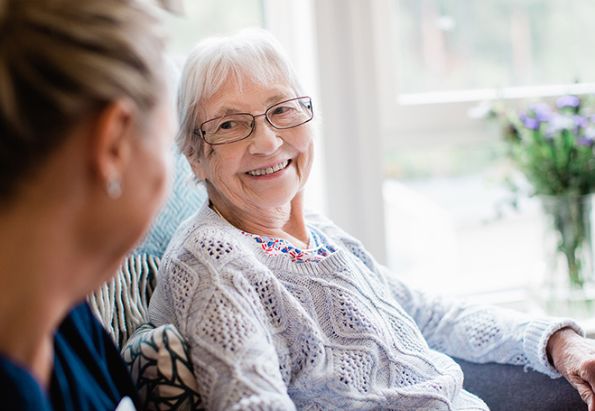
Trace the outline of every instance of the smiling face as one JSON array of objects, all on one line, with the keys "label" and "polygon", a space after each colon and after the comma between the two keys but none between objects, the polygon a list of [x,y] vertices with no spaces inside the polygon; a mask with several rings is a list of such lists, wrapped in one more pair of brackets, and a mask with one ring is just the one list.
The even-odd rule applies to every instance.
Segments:
[{"label": "smiling face", "polygon": [[[242,214],[289,207],[292,201],[301,194],[310,172],[313,154],[311,128],[308,123],[293,128],[281,130],[272,128],[262,115],[256,119],[255,128],[249,138],[231,143],[213,146],[203,143],[202,151],[193,162],[193,168],[198,178],[206,181],[210,199],[218,209]],[[201,122],[224,115],[236,113],[249,113],[256,115],[263,113],[271,106],[279,102],[296,97],[295,91],[283,82],[261,85],[244,77],[240,88],[234,78],[229,78],[219,91],[202,104],[199,117]]]}]

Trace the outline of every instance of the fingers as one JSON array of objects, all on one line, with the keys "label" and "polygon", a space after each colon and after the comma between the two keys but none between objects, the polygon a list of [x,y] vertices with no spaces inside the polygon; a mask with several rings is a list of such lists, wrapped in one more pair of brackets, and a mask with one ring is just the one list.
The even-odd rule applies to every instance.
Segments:
[{"label": "fingers", "polygon": [[576,377],[580,381],[576,386],[582,399],[588,406],[589,411],[595,411],[595,362],[591,357],[590,359],[582,363],[579,368]]},{"label": "fingers", "polygon": [[589,411],[595,411],[595,396],[589,384],[583,381],[573,381],[573,384],[577,390],[581,398],[588,406]]},{"label": "fingers", "polygon": [[587,395],[587,401],[585,401],[588,405],[588,410],[591,411],[595,411],[595,397],[594,393],[592,389],[590,389],[588,394]]}]

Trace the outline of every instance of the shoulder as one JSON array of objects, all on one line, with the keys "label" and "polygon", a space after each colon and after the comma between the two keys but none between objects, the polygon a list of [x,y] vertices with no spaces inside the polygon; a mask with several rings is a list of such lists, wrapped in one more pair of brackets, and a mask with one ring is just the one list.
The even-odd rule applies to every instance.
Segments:
[{"label": "shoulder", "polygon": [[79,341],[89,346],[97,346],[101,341],[105,341],[107,336],[102,326],[93,314],[87,303],[83,302],[73,308],[64,319],[60,325],[56,333],[56,338],[67,340],[72,343],[74,341]]},{"label": "shoulder", "polygon": [[231,225],[216,214],[205,204],[195,215],[181,225],[173,237],[164,255],[165,263],[169,260],[188,261],[195,259],[205,264],[220,267],[232,260],[249,254],[249,250],[246,246],[246,240],[239,230]]},{"label": "shoulder", "polygon": [[[55,409],[67,408],[65,404],[74,403],[74,409],[87,409],[91,404],[99,402],[116,405],[124,395],[136,399],[135,390],[130,380],[126,369],[113,342],[98,320],[96,319],[87,303],[83,302],[72,309],[59,326],[54,336],[54,365],[50,387],[50,397]],[[76,388],[84,386],[89,389]]]},{"label": "shoulder", "polygon": [[308,225],[312,226],[324,233],[327,236],[333,240],[343,242],[359,242],[358,240],[349,234],[333,222],[332,220],[318,212],[309,209],[305,214],[305,218]]},{"label": "shoulder", "polygon": [[[123,370],[118,351],[112,339],[91,310],[87,302],[82,302],[71,310],[59,326],[54,336],[54,347],[57,357],[56,361],[66,364],[75,364],[80,367],[99,368],[105,367],[106,374]],[[91,358],[102,364],[97,367],[90,363]]]},{"label": "shoulder", "polygon": [[231,295],[238,291],[238,286],[250,283],[245,279],[256,272],[267,271],[257,257],[253,241],[213,212],[209,207],[205,207],[180,227],[163,257],[159,271],[158,287],[163,287],[163,296],[173,308],[173,312],[178,322],[178,326],[183,328],[183,323],[191,313],[201,309],[218,290],[224,290]]},{"label": "shoulder", "polygon": [[350,253],[354,255],[360,260],[369,268],[373,270],[374,268],[374,259],[361,242],[356,238],[348,233],[338,226],[330,219],[317,212],[308,210],[305,214],[307,223],[319,230],[330,239],[339,245],[343,247]]}]

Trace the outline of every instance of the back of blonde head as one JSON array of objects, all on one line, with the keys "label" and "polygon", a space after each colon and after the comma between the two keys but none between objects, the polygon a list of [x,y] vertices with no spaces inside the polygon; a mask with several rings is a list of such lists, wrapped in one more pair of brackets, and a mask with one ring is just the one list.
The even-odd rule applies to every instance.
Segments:
[{"label": "back of blonde head", "polygon": [[200,122],[208,120],[200,117],[200,107],[203,102],[214,95],[230,77],[241,87],[244,76],[259,84],[266,84],[274,80],[285,81],[298,95],[302,95],[303,91],[294,69],[280,44],[270,33],[260,29],[249,29],[227,37],[213,37],[202,41],[193,49],[185,63],[178,89],[178,114],[180,125],[177,138],[178,146],[192,161],[192,157],[200,153],[201,140],[196,137],[194,131]]},{"label": "back of blonde head", "polygon": [[69,129],[85,118],[92,115],[116,99],[127,98],[134,102],[141,111],[147,111],[155,105],[162,88],[161,77],[163,40],[156,18],[146,6],[135,0],[0,0],[0,202],[11,198],[21,181],[31,174],[63,140]]}]

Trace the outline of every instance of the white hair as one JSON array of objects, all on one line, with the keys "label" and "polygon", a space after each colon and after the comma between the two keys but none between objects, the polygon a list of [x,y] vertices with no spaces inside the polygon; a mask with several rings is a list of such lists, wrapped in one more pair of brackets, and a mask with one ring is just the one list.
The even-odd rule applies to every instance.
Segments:
[{"label": "white hair", "polygon": [[298,95],[302,95],[303,90],[294,69],[279,42],[267,31],[260,29],[248,29],[226,37],[214,37],[206,39],[197,44],[186,60],[179,85],[177,107],[180,126],[176,140],[179,149],[192,161],[193,157],[201,152],[202,141],[195,134],[196,125],[207,119],[200,119],[200,105],[216,93],[229,78],[233,78],[241,90],[243,78],[247,78],[258,84],[263,85],[275,80],[285,81]]}]

